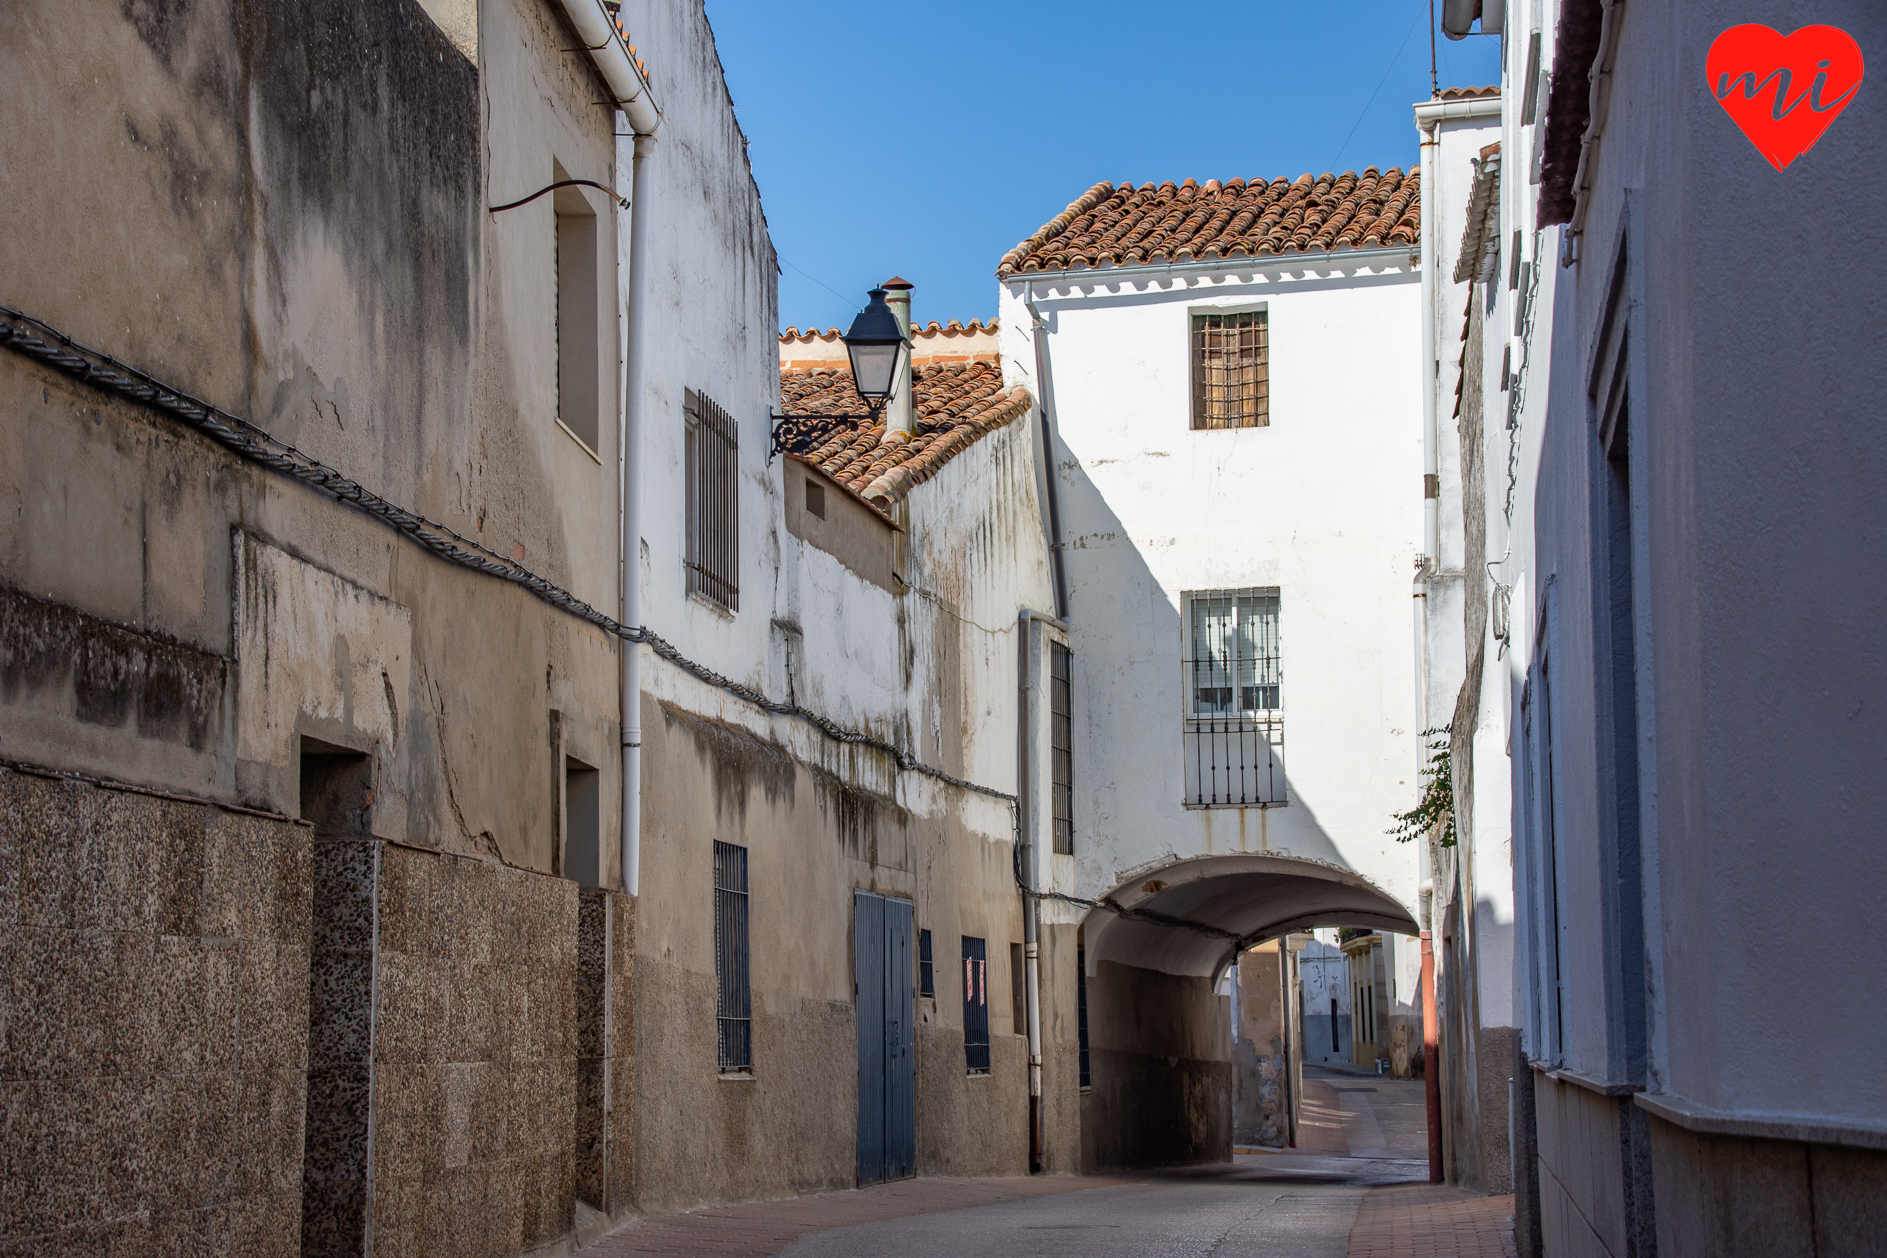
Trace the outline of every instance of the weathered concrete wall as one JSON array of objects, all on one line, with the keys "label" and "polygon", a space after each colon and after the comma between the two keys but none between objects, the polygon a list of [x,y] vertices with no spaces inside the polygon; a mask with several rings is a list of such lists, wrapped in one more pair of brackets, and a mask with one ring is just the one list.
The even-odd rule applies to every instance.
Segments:
[{"label": "weathered concrete wall", "polygon": [[1232,1048],[1234,1102],[1232,1136],[1234,1143],[1282,1148],[1292,1143],[1291,1098],[1292,1077],[1289,1038],[1289,1020],[1283,987],[1286,958],[1275,941],[1259,949],[1240,953],[1232,978],[1238,984],[1237,1025]]},{"label": "weathered concrete wall", "polygon": [[1229,1000],[1214,993],[1210,979],[1186,978],[1103,960],[1087,981],[1093,1089],[1083,1110],[1083,1167],[1088,1170],[1222,1161],[1231,1159],[1232,1075]]},{"label": "weathered concrete wall", "polygon": [[213,1240],[238,1252],[286,1257],[300,1252],[310,877],[310,830],[296,823],[0,770],[0,1135],[7,1167],[0,1179],[0,1234],[23,1252],[181,1253]]},{"label": "weathered concrete wall", "polygon": [[[636,1204],[647,1212],[837,1188],[856,1183],[857,1056],[851,917],[853,888],[914,900],[916,927],[933,932],[936,997],[917,999],[917,1148],[919,1174],[1025,1174],[1028,1154],[1026,1050],[1009,1017],[1008,943],[1022,939],[1007,842],[994,841],[949,805],[936,815],[917,814],[884,792],[857,788],[784,744],[730,721],[716,721],[650,699],[644,706],[645,832],[638,944]],[[712,858],[715,839],[748,848],[754,1066],[750,1073],[724,1077],[718,1072]],[[986,1077],[965,1074],[959,939],[966,934],[988,941],[992,1069]],[[866,780],[885,777],[889,763],[876,752],[833,754]]]}]

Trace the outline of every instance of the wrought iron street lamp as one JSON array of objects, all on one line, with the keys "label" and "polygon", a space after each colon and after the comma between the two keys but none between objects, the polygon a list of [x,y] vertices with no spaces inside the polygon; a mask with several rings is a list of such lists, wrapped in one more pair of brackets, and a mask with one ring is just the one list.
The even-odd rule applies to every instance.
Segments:
[{"label": "wrought iron street lamp", "polygon": [[859,312],[849,330],[841,337],[849,356],[855,390],[868,409],[865,414],[827,414],[809,413],[776,415],[769,458],[781,453],[806,454],[835,429],[842,427],[856,431],[860,421],[875,422],[895,390],[910,343],[886,301],[886,289],[874,287],[868,295],[868,304]]},{"label": "wrought iron street lamp", "polygon": [[870,291],[868,304],[857,316],[848,332],[842,337],[852,364],[855,388],[874,418],[894,391],[903,357],[909,348],[909,342],[886,301],[886,289],[876,287]]}]

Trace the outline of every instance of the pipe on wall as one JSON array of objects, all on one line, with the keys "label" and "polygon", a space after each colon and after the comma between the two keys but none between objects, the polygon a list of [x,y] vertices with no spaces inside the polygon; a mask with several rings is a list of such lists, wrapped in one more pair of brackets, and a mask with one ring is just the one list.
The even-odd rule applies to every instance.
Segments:
[{"label": "pipe on wall", "polygon": [[1049,408],[1047,325],[1033,301],[1031,280],[1024,285],[1023,301],[1031,319],[1031,336],[1035,362],[1036,398],[1045,471],[1050,555],[1055,585],[1056,617],[1058,621],[1069,614],[1054,454],[1052,441],[1053,429]]},{"label": "pipe on wall", "polygon": [[660,126],[661,114],[655,103],[646,78],[628,48],[622,34],[600,0],[560,0],[561,6],[614,98],[614,103],[626,116],[632,131],[638,136],[652,136]]},{"label": "pipe on wall", "polygon": [[[641,625],[640,557],[641,441],[644,401],[649,202],[652,182],[647,163],[655,143],[653,135],[637,134],[633,146],[628,295],[623,333],[621,474],[620,623],[633,627]],[[621,642],[622,817],[621,822],[621,878],[623,893],[633,897],[639,893],[641,750],[640,703],[640,644],[625,640]]]},{"label": "pipe on wall", "polygon": [[1036,721],[1040,708],[1040,667],[1042,634],[1037,625],[1050,624],[1066,632],[1067,626],[1061,620],[1024,608],[1019,612],[1018,727],[1018,778],[1017,783],[1018,837],[1028,848],[1021,865],[1025,882],[1024,931],[1026,1030],[1029,1070],[1030,1172],[1042,1171],[1045,1158],[1042,1070],[1041,981],[1039,942],[1039,901],[1034,893],[1039,885],[1039,847],[1034,838],[1037,828],[1035,777]]},{"label": "pipe on wall", "polygon": [[1432,571],[1439,563],[1437,391],[1439,378],[1436,340],[1438,273],[1438,258],[1434,246],[1436,193],[1435,178],[1440,118],[1423,118],[1418,112],[1418,123],[1421,134],[1421,294],[1423,317],[1421,332],[1422,358],[1423,456],[1423,557],[1425,569]]}]

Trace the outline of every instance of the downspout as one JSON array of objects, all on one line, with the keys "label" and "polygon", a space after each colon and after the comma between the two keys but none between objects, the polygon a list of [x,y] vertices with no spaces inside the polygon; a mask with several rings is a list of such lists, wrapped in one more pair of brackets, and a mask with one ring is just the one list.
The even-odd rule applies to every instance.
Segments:
[{"label": "downspout", "polygon": [[[644,357],[649,179],[645,166],[662,119],[643,70],[626,43],[625,32],[600,0],[560,0],[560,5],[633,135],[628,294],[620,342],[619,404],[621,533],[619,558],[620,624],[640,627],[640,439],[644,386]],[[620,702],[622,798],[620,867],[623,893],[633,897],[639,892],[640,810],[640,646],[625,640],[620,643]]]},{"label": "downspout", "polygon": [[[637,134],[633,142],[629,274],[622,358],[622,531],[620,547],[620,623],[634,628],[642,624],[640,581],[641,435],[644,406],[646,299],[647,292],[649,199],[652,186],[646,163],[655,143],[653,135]],[[621,770],[622,774],[621,867],[623,893],[632,897],[639,894],[641,751],[640,702],[640,644],[625,640],[621,644]]]},{"label": "downspout", "polygon": [[1434,247],[1436,194],[1435,173],[1440,118],[1417,117],[1421,132],[1421,295],[1423,318],[1421,332],[1422,356],[1423,454],[1423,549],[1424,571],[1433,571],[1439,564],[1437,389],[1439,376],[1436,346],[1437,254]]},{"label": "downspout", "polygon": [[1039,940],[1038,847],[1036,843],[1035,722],[1039,707],[1040,623],[1067,630],[1064,621],[1025,608],[1019,612],[1018,727],[1018,840],[1027,847],[1021,863],[1024,883],[1024,975],[1029,1074],[1030,1170],[1034,1174],[1044,1170],[1045,1150],[1042,1074],[1041,989]]},{"label": "downspout", "polygon": [[1055,583],[1056,617],[1064,620],[1068,615],[1068,602],[1052,434],[1053,430],[1049,408],[1047,326],[1032,300],[1032,281],[1025,281],[1023,299],[1031,320],[1040,433],[1045,464],[1050,554]]}]

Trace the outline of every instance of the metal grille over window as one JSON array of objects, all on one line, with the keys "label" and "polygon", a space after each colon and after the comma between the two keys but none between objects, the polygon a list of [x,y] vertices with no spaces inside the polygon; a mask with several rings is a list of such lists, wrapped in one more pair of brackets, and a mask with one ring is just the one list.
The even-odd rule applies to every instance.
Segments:
[{"label": "metal grille over window", "polygon": [[925,929],[919,931],[919,987],[918,992],[919,996],[934,997],[935,991],[931,931]]},{"label": "metal grille over window", "polygon": [[1268,426],[1268,322],[1264,310],[1220,315],[1194,315],[1192,319],[1192,375],[1193,389],[1192,428],[1196,430]]},{"label": "metal grille over window", "polygon": [[1072,742],[1071,651],[1067,646],[1050,642],[1051,681],[1050,708],[1051,712],[1053,839],[1053,851],[1058,854],[1073,854],[1072,812]]},{"label": "metal grille over window", "polygon": [[1192,806],[1271,806],[1286,803],[1279,642],[1279,593],[1275,587],[1191,593],[1187,597],[1188,619],[1183,683],[1185,687],[1185,803]]},{"label": "metal grille over window", "polygon": [[990,1060],[986,944],[982,938],[962,937],[964,1000],[964,1032],[967,1071],[972,1074],[988,1074],[990,1067]]},{"label": "metal grille over window", "polygon": [[738,432],[733,418],[712,400],[690,389],[686,394],[687,530],[685,564],[688,576],[688,593],[698,594],[733,611],[738,609]]},{"label": "metal grille over window", "polygon": [[718,1067],[723,1074],[752,1070],[751,1001],[749,977],[748,896],[748,850],[742,847],[717,841],[714,845],[715,887],[715,955],[718,986]]}]

